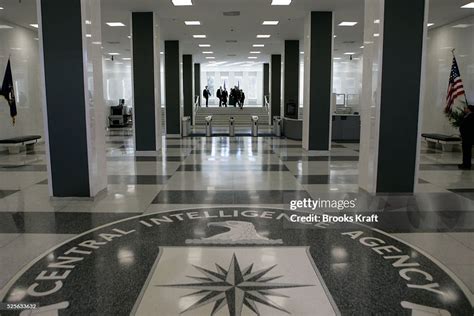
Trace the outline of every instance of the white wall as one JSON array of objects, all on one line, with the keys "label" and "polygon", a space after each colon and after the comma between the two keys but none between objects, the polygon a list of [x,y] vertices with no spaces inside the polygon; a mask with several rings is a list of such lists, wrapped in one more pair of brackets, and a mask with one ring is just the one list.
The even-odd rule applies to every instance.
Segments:
[{"label": "white wall", "polygon": [[104,96],[107,106],[114,106],[118,104],[119,99],[125,99],[125,104],[128,106],[133,106],[132,70],[131,62],[127,60],[122,60],[118,55],[113,62],[108,58],[103,60],[103,69],[104,91]]},{"label": "white wall", "polygon": [[354,112],[360,112],[360,96],[362,88],[362,66],[363,62],[361,57],[355,57],[351,61],[348,56],[346,60],[334,60],[333,77],[333,93],[346,95],[346,105],[352,107]]},{"label": "white wall", "polygon": [[39,72],[39,44],[37,38],[37,32],[27,29],[5,21],[0,20],[0,25],[8,25],[12,27],[11,29],[0,28],[0,86],[3,81],[5,70],[9,56],[11,56],[11,65],[18,113],[15,126],[12,125],[9,108],[8,104],[4,98],[0,96],[0,139],[28,135],[44,135],[41,101],[40,79]]},{"label": "white wall", "polygon": [[[428,52],[426,68],[426,78],[422,132],[432,132],[448,134],[459,134],[458,130],[451,127],[443,112],[446,103],[445,101],[452,61],[452,55],[451,50],[455,48],[456,57],[469,103],[474,104],[474,16],[456,21],[448,25],[433,29],[428,32],[427,50]],[[466,28],[453,28],[453,26],[461,24],[471,24]]]}]

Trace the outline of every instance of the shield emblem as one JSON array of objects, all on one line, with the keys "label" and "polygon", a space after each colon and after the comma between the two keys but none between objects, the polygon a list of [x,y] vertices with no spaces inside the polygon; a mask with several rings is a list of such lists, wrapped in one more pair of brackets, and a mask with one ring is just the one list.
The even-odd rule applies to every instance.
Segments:
[{"label": "shield emblem", "polygon": [[191,247],[160,247],[161,256],[157,259],[139,298],[132,314],[139,315],[191,315],[195,316],[224,315],[238,316],[251,315],[316,315],[337,315],[336,308],[329,296],[325,286],[305,247]]}]

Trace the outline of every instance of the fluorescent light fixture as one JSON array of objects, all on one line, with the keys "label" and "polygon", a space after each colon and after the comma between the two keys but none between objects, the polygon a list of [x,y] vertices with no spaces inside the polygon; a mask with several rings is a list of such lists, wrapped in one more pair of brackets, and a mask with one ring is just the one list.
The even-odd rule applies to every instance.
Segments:
[{"label": "fluorescent light fixture", "polygon": [[127,61],[132,59],[129,57],[126,57],[124,58],[121,59]]},{"label": "fluorescent light fixture", "polygon": [[257,59],[257,57],[253,56],[249,56],[248,59]]},{"label": "fluorescent light fixture", "polygon": [[270,35],[264,34],[260,34],[255,37],[260,38],[269,38],[272,36]]},{"label": "fluorescent light fixture", "polygon": [[250,51],[250,54],[259,54],[262,52],[258,51]]},{"label": "fluorescent light fixture", "polygon": [[279,23],[279,21],[265,21],[261,24],[264,25],[272,25],[272,26],[280,24]]},{"label": "fluorescent light fixture", "polygon": [[206,35],[193,35],[193,38],[206,38]]},{"label": "fluorescent light fixture", "polygon": [[359,22],[350,22],[344,21],[340,23],[339,22],[339,26],[353,26],[357,24]]},{"label": "fluorescent light fixture", "polygon": [[131,36],[130,35],[126,37],[130,38],[128,39],[131,39]]},{"label": "fluorescent light fixture", "polygon": [[163,55],[164,53],[165,52],[160,52],[160,55]]},{"label": "fluorescent light fixture", "polygon": [[0,6],[0,10],[3,10],[5,8],[1,7]]},{"label": "fluorescent light fixture", "polygon": [[87,34],[85,35],[87,38],[91,38],[92,36],[92,34]]},{"label": "fluorescent light fixture", "polygon": [[121,22],[107,22],[106,24],[111,27],[119,27],[124,26],[126,25]]},{"label": "fluorescent light fixture", "polygon": [[379,21],[381,20],[378,19],[374,20],[375,25],[376,24],[379,24],[381,22]]},{"label": "fluorescent light fixture", "polygon": [[199,21],[185,21],[184,24],[190,26],[201,25],[201,22]]},{"label": "fluorescent light fixture", "polygon": [[470,9],[474,9],[474,2],[471,2],[462,6],[461,7],[461,8]]},{"label": "fluorescent light fixture", "polygon": [[211,47],[211,45],[209,44],[199,44],[199,47]]},{"label": "fluorescent light fixture", "polygon": [[124,63],[120,62],[117,62],[114,64],[118,65],[122,65]]},{"label": "fluorescent light fixture", "polygon": [[262,44],[254,44],[251,46],[256,47],[263,47],[266,45]]},{"label": "fluorescent light fixture", "polygon": [[85,20],[85,24],[90,25],[93,23],[89,20]]},{"label": "fluorescent light fixture", "polygon": [[0,25],[0,29],[11,29],[14,27],[7,25]]},{"label": "fluorescent light fixture", "polygon": [[381,35],[378,33],[374,33],[373,35],[374,37],[378,37]]},{"label": "fluorescent light fixture", "polygon": [[364,45],[360,46],[361,49],[365,48],[364,47]]},{"label": "fluorescent light fixture", "polygon": [[108,53],[108,55],[114,56],[117,55],[121,55],[118,53]]},{"label": "fluorescent light fixture", "polygon": [[173,5],[178,6],[192,6],[192,1],[190,0],[172,0]]},{"label": "fluorescent light fixture", "polygon": [[101,45],[103,43],[99,41],[95,41],[90,44],[98,45]]},{"label": "fluorescent light fixture", "polygon": [[213,54],[213,52],[211,51],[204,51],[201,53],[206,54]]},{"label": "fluorescent light fixture", "polygon": [[300,51],[300,54],[304,54],[304,51]]},{"label": "fluorescent light fixture", "polygon": [[215,57],[211,56],[207,57],[205,58],[207,59],[215,59]]},{"label": "fluorescent light fixture", "polygon": [[338,36],[336,35],[332,36],[335,38]]},{"label": "fluorescent light fixture", "polygon": [[338,57],[335,57],[332,59],[336,60],[340,60],[342,58]]},{"label": "fluorescent light fixture", "polygon": [[343,54],[347,55],[353,55],[356,53],[354,52],[347,52]]},{"label": "fluorescent light fixture", "polygon": [[28,24],[31,26],[35,28],[38,28],[38,24]]},{"label": "fluorescent light fixture", "polygon": [[458,24],[451,27],[456,28],[467,28],[473,25],[471,24]]},{"label": "fluorescent light fixture", "polygon": [[272,5],[290,5],[292,1],[293,0],[272,0],[271,6]]}]

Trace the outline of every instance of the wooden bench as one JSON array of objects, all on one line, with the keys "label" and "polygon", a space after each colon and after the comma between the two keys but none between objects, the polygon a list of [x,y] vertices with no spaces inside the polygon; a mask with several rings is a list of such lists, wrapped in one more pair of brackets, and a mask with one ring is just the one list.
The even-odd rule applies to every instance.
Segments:
[{"label": "wooden bench", "polygon": [[457,145],[461,144],[461,138],[456,136],[451,136],[442,134],[430,133],[423,133],[422,136],[428,144],[428,148],[434,149],[439,144],[441,147],[443,151],[453,151],[454,146]]},{"label": "wooden bench", "polygon": [[29,136],[13,137],[15,138],[4,139],[0,140],[0,145],[8,148],[10,154],[18,154],[23,146],[26,146],[27,151],[28,150],[34,150],[34,146],[38,141],[42,137],[38,135],[27,135]]}]

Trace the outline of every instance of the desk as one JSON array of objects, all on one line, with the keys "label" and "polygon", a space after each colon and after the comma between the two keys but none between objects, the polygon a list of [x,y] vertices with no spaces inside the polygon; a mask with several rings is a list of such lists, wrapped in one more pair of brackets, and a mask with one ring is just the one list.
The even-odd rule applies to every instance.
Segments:
[{"label": "desk", "polygon": [[302,127],[303,121],[301,120],[284,117],[283,120],[283,135],[290,139],[298,140],[302,140]]},{"label": "desk", "polygon": [[332,119],[332,141],[360,141],[360,126],[361,124],[360,119],[360,115],[348,114],[333,114]]}]

